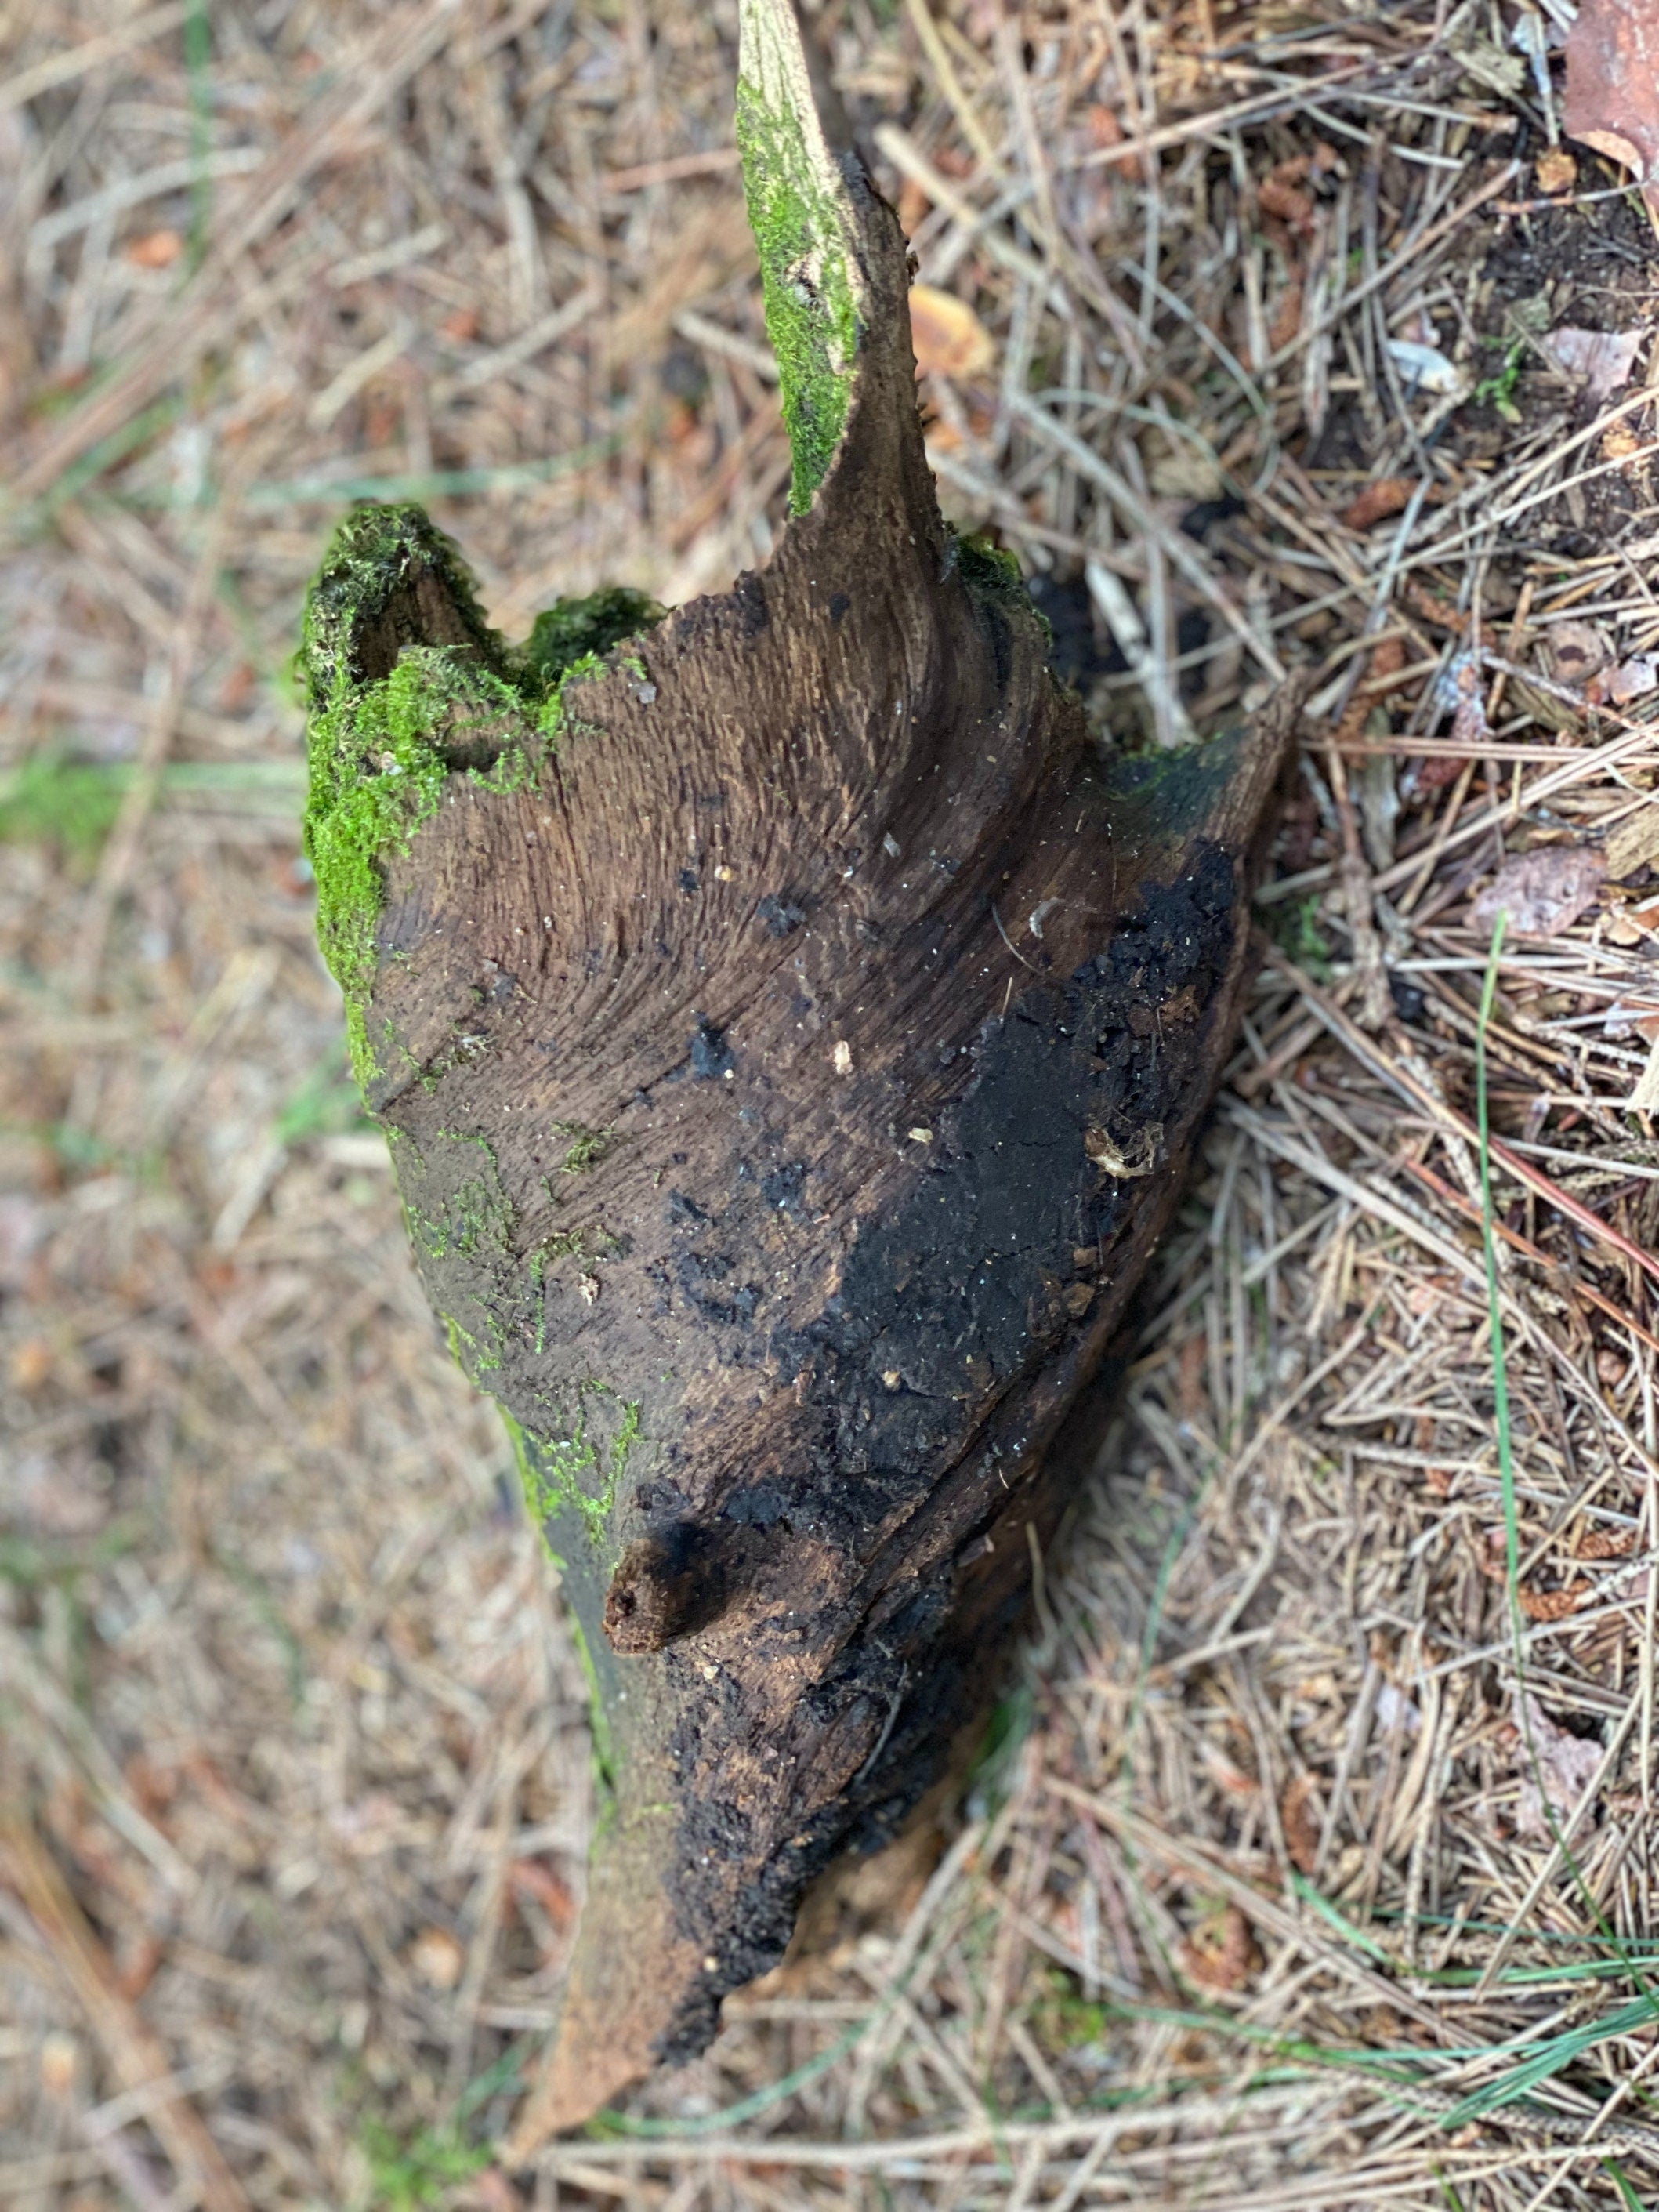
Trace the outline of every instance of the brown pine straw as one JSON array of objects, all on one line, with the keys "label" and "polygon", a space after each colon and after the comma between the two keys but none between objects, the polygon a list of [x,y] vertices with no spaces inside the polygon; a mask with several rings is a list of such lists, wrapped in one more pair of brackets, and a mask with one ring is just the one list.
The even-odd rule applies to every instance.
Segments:
[{"label": "brown pine straw", "polygon": [[[509,2172],[494,2158],[557,2006],[592,1810],[583,1681],[495,1420],[432,1340],[380,1138],[356,1123],[297,840],[303,738],[288,671],[305,581],[353,488],[428,499],[514,635],[557,595],[626,580],[673,601],[724,587],[775,542],[788,468],[732,143],[732,25],[726,9],[521,0],[214,8],[194,76],[185,9],[38,0],[0,30],[0,429],[8,469],[0,582],[0,2195],[24,2207],[602,2204],[643,2212],[1059,2207],[1595,2209],[1659,2198],[1653,2026],[1659,1139],[1636,1093],[1659,1033],[1659,741],[1642,667],[1659,650],[1651,343],[1603,400],[1552,363],[1551,328],[1652,331],[1651,235],[1598,156],[1539,186],[1552,118],[1502,9],[1105,0],[1081,8],[825,0],[808,15],[919,264],[988,334],[991,368],[917,384],[945,509],[1061,589],[1045,602],[1095,721],[1128,744],[1225,727],[1287,668],[1314,666],[1316,708],[1259,909],[1270,943],[1202,1162],[1140,1303],[1140,1328],[1062,1553],[1043,1563],[1031,1645],[965,1803],[813,1905],[799,1954],[732,2002],[710,2054],[639,2094],[618,2126]],[[1637,857],[1554,935],[1507,935],[1486,1033],[1498,1286],[1514,1435],[1515,1589],[1496,1434],[1473,1067],[1491,933],[1471,909],[1504,860],[1577,845]],[[1423,346],[1452,364],[1455,392],[1413,378]]]}]

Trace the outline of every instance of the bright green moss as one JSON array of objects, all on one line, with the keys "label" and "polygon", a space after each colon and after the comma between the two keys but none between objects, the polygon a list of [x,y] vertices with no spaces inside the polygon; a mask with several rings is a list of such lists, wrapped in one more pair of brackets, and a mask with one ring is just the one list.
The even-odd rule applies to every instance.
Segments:
[{"label": "bright green moss", "polygon": [[947,550],[947,564],[954,566],[971,589],[975,589],[1016,599],[1035,611],[1017,556],[980,534],[952,533]]},{"label": "bright green moss", "polygon": [[[532,781],[553,738],[580,729],[567,712],[566,685],[605,672],[605,654],[663,615],[643,593],[617,586],[560,603],[539,617],[525,647],[514,652],[483,622],[471,576],[454,546],[416,506],[361,507],[341,523],[307,602],[301,662],[311,709],[305,848],[318,881],[318,937],[345,999],[352,1066],[361,1086],[374,1081],[380,1062],[366,1026],[387,860],[408,852],[421,827],[437,812],[447,776],[465,772],[480,788],[506,795]],[[464,637],[439,647],[416,641],[423,596],[434,585]]]},{"label": "bright green moss", "polygon": [[781,409],[792,449],[791,512],[804,514],[828,470],[846,422],[854,377],[860,332],[851,250],[840,210],[807,145],[799,118],[768,103],[759,88],[744,80],[737,88],[737,130],[750,221],[760,258],[767,331],[778,363]]},{"label": "bright green moss", "polygon": [[313,715],[308,732],[310,783],[304,822],[304,847],[317,878],[319,943],[345,999],[349,1043],[354,1073],[365,1087],[379,1071],[367,1030],[367,1008],[375,967],[375,932],[384,899],[383,866],[389,857],[407,853],[419,829],[436,813],[450,765],[433,739],[454,708],[500,711],[512,701],[501,680],[463,662],[452,648],[410,647],[386,678],[355,691],[343,679],[332,698]]},{"label": "bright green moss", "polygon": [[577,685],[605,674],[606,663],[597,653],[586,653],[572,661],[559,675],[537,709],[537,726],[550,747],[563,738],[599,734],[598,726],[570,714],[568,693]]},{"label": "bright green moss", "polygon": [[526,694],[545,698],[577,662],[591,657],[596,665],[616,647],[662,620],[665,610],[644,593],[626,586],[606,586],[582,599],[562,599],[537,616],[530,636],[519,658]]}]

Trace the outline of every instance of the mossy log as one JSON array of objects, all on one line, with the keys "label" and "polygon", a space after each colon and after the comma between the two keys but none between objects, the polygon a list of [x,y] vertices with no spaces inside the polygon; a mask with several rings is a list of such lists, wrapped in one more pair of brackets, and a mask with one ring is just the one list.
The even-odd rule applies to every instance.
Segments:
[{"label": "mossy log", "polygon": [[1235,1024],[1246,967],[1250,870],[1296,708],[1288,693],[1245,731],[1182,757],[1109,757],[1047,670],[1045,631],[1007,558],[954,535],[939,517],[915,410],[903,235],[857,165],[826,152],[787,5],[745,0],[739,128],[796,465],[792,519],[763,569],[668,614],[623,591],[555,610],[517,649],[489,631],[457,552],[416,508],[362,508],[343,526],[309,602],[313,780],[307,823],[324,945],[343,988],[364,1098],[390,1139],[419,1269],[460,1363],[501,1404],[587,1654],[604,1803],[561,2033],[519,2145],[582,2118],[646,2071],[706,2045],[722,1996],[780,1957],[805,1883],[839,1851],[890,1836],[988,1693],[1068,1486],[1059,1448],[1171,1207]]}]

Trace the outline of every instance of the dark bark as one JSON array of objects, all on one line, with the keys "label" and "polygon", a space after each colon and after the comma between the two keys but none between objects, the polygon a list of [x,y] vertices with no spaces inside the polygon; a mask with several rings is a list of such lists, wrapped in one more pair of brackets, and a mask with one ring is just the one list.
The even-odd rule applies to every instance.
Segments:
[{"label": "dark bark", "polygon": [[[1288,692],[1245,731],[1185,757],[1105,757],[1046,668],[1044,631],[1009,563],[954,536],[939,520],[915,407],[904,242],[890,210],[854,178],[861,333],[848,423],[830,469],[767,565],[564,677],[485,630],[452,550],[410,509],[351,524],[312,602],[319,860],[350,847],[359,792],[374,797],[368,932],[336,890],[325,933],[350,995],[368,1101],[390,1136],[424,1283],[464,1364],[507,1412],[591,1661],[606,1801],[560,2038],[521,2148],[708,2040],[722,1996],[781,1955],[804,1884],[838,1851],[890,1836],[987,1695],[1027,1602],[1031,1558],[1065,1507],[1072,1455],[1057,1449],[1179,1192],[1191,1145],[1230,1043],[1245,971],[1252,862],[1296,709]],[[382,741],[400,665],[433,676],[415,738]]]}]

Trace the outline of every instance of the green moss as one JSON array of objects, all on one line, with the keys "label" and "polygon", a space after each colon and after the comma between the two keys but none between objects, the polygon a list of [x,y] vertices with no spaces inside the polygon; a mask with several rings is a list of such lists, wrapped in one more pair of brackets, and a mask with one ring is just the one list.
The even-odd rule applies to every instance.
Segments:
[{"label": "green moss", "polygon": [[614,647],[664,619],[665,609],[644,593],[627,586],[606,586],[582,599],[562,599],[536,617],[530,637],[518,659],[526,692],[541,700],[554,691],[578,662],[591,659],[597,665]]},{"label": "green moss", "polygon": [[[620,1400],[609,1384],[592,1379],[577,1386],[575,1419],[563,1437],[537,1434],[529,1437],[530,1449],[519,1450],[520,1468],[530,1510],[540,1524],[567,1511],[578,1515],[592,1543],[600,1546],[629,1454],[641,1434],[640,1401]],[[616,1433],[606,1446],[589,1433],[589,1400],[611,1401],[622,1409]]]},{"label": "green moss", "polygon": [[451,765],[450,753],[471,728],[517,714],[518,698],[505,682],[458,648],[408,646],[387,676],[356,690],[343,679],[332,699],[313,714],[308,732],[309,784],[303,842],[317,880],[319,943],[346,1000],[348,1036],[354,1073],[365,1087],[380,1071],[366,1024],[376,963],[375,933],[384,901],[386,862],[409,851],[421,828],[436,814]]},{"label": "green moss", "polygon": [[855,375],[860,331],[852,252],[842,212],[806,141],[800,117],[769,102],[758,87],[744,79],[737,88],[737,130],[750,221],[760,258],[767,331],[778,363],[781,409],[793,453],[791,512],[805,513],[830,464],[845,424]]},{"label": "green moss", "polygon": [[[447,775],[466,772],[479,787],[502,795],[524,787],[537,774],[550,739],[579,727],[568,714],[567,686],[605,672],[603,654],[662,617],[662,610],[641,592],[617,586],[558,604],[538,617],[528,642],[515,653],[483,622],[471,576],[455,548],[418,507],[362,506],[342,522],[307,599],[301,662],[311,710],[305,848],[317,878],[319,942],[344,995],[353,1072],[365,1087],[381,1070],[367,1025],[387,860],[407,853],[422,825],[436,814]],[[438,647],[417,642],[424,598],[434,585],[465,635]]]},{"label": "green moss", "polygon": [[427,2212],[452,2200],[457,2186],[471,2179],[492,2162],[494,2154],[489,2145],[468,2143],[455,2127],[422,2128],[406,2141],[374,2114],[363,2119],[359,2141],[369,2171],[372,2203],[377,2212]]},{"label": "green moss", "polygon": [[538,730],[550,747],[568,736],[596,736],[602,733],[599,726],[572,714],[568,695],[577,685],[605,674],[606,664],[599,654],[585,653],[564,669],[538,708]]},{"label": "green moss", "polygon": [[[556,1121],[551,1125],[554,1133],[571,1139],[558,1172],[568,1176],[581,1175],[599,1164],[614,1147],[614,1135],[610,1128],[595,1130],[575,1121]],[[556,1195],[550,1186],[550,1195]]]},{"label": "green moss", "polygon": [[1012,552],[995,544],[988,536],[952,532],[947,549],[946,567],[957,568],[969,588],[1019,602],[1048,626],[1047,622],[1030,599],[1018,558]]},{"label": "green moss", "polygon": [[500,1370],[504,1343],[500,1327],[487,1307],[481,1306],[490,1341],[483,1345],[453,1316],[441,1314],[450,1352],[458,1366],[475,1388],[487,1390],[489,1387],[480,1380],[483,1375]]},{"label": "green moss", "polygon": [[[360,685],[372,673],[383,673],[402,646],[416,641],[415,592],[422,576],[434,580],[465,635],[461,647],[478,665],[504,674],[506,656],[502,641],[483,620],[472,577],[458,549],[418,506],[365,503],[353,508],[337,527],[306,602],[299,675],[313,712],[330,707],[343,689]],[[365,663],[373,641],[381,665],[373,672]]]},{"label": "green moss", "polygon": [[411,1240],[434,1262],[457,1253],[470,1259],[484,1254],[501,1258],[510,1257],[517,1213],[500,1179],[494,1148],[483,1136],[443,1129],[438,1134],[445,1143],[475,1147],[483,1155],[483,1169],[459,1179],[447,1191],[435,1191],[422,1162],[422,1192],[432,1212],[411,1201],[405,1208]]}]

